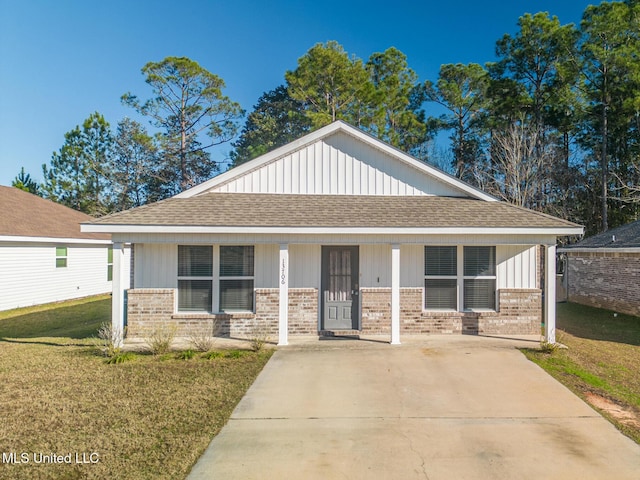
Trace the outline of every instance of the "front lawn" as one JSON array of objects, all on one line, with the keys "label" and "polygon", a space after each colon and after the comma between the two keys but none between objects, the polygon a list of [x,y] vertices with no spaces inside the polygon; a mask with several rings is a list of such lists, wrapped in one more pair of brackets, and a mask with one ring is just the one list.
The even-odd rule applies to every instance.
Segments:
[{"label": "front lawn", "polygon": [[[0,479],[40,478],[45,479],[108,478],[139,479],[155,478],[175,479],[184,478],[211,440],[226,422],[236,405],[270,357],[271,352],[233,351],[208,356],[171,354],[158,357],[137,354],[129,362],[108,365],[98,353],[90,337],[95,336],[100,324],[110,318],[110,298],[102,298],[0,314],[0,415],[2,419],[0,448]],[[52,454],[62,456],[57,463],[38,463]],[[13,451],[15,460],[28,460],[20,464],[10,459]]]},{"label": "front lawn", "polygon": [[526,355],[565,385],[600,411],[624,433],[640,444],[640,318],[575,304],[559,303],[557,311],[557,341],[567,346],[567,350],[560,348],[549,354],[533,350],[524,351]]}]

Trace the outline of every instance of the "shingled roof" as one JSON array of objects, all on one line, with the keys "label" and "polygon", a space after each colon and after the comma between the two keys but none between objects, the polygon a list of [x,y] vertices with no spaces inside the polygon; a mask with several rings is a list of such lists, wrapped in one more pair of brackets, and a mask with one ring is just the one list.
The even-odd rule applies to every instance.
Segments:
[{"label": "shingled roof", "polygon": [[580,228],[577,224],[501,202],[489,202],[470,198],[427,196],[377,196],[226,193],[211,192],[188,198],[174,198],[100,218],[90,223],[103,226],[242,227],[283,227],[295,229],[301,227],[346,228],[435,228],[442,227],[497,228]]},{"label": "shingled roof", "polygon": [[0,236],[78,239],[103,240],[110,240],[110,235],[104,234],[80,232],[80,223],[91,221],[93,218],[83,213],[13,187],[0,186]]},{"label": "shingled roof", "polygon": [[576,244],[564,246],[564,250],[579,249],[597,249],[602,248],[613,249],[640,248],[640,220],[638,220],[593,236],[586,238]]}]

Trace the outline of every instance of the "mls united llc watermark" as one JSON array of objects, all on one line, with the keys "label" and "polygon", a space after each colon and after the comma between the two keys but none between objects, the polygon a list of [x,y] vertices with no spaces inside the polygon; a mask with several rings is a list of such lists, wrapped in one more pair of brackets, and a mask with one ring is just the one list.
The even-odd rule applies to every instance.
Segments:
[{"label": "mls united llc watermark", "polygon": [[7,464],[94,464],[99,463],[100,457],[97,452],[76,452],[63,454],[53,453],[31,452],[2,452],[2,463]]}]

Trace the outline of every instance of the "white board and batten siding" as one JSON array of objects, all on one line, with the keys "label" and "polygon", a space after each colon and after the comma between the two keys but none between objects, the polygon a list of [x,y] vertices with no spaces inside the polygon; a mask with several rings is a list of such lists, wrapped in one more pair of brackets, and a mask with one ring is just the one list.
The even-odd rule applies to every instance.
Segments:
[{"label": "white board and batten siding", "polygon": [[[135,244],[135,288],[177,288],[177,244]],[[536,246],[498,245],[496,249],[497,274],[497,289],[536,288]],[[320,288],[321,274],[321,244],[291,244],[289,248],[289,288]],[[366,244],[359,247],[360,288],[374,287],[391,288],[391,244]],[[278,288],[278,280],[279,244],[255,244],[255,252],[254,287],[259,288]],[[424,287],[424,245],[401,245],[400,254],[401,272],[400,287]],[[214,272],[217,272],[217,254],[214,246]]]},{"label": "white board and batten siding", "polygon": [[213,187],[209,191],[245,193],[322,194],[365,195],[400,195],[404,196],[423,195],[465,196],[463,192],[435,178],[419,173],[414,167],[401,162],[389,161],[388,155],[364,143],[356,142],[343,132],[334,134],[234,178]]},{"label": "white board and batten siding", "polygon": [[[0,243],[0,310],[4,310],[66,300],[111,292],[112,282],[108,280],[108,244],[92,245],[22,242],[20,243]],[[67,267],[56,268],[56,247],[67,246]]]},{"label": "white board and batten siding", "polygon": [[[135,244],[134,263],[134,288],[177,288],[178,258],[178,244],[148,244]],[[257,244],[254,251],[254,283],[257,288],[278,288],[278,271],[279,245],[269,244]],[[216,245],[212,245],[213,251],[213,272],[219,272],[219,251]],[[189,245],[194,244],[187,242],[180,245]],[[243,245],[249,245],[246,241]]]}]

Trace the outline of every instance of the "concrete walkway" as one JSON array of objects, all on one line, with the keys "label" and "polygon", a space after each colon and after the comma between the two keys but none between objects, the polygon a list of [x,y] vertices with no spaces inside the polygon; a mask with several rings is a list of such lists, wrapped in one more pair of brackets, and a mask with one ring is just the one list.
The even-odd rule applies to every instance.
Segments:
[{"label": "concrete walkway", "polygon": [[601,416],[515,349],[518,345],[536,347],[539,339],[530,337],[519,340],[469,336],[436,336],[417,339],[403,338],[401,347],[373,341],[327,340],[279,348],[235,410],[232,417],[195,466],[188,479],[537,479],[640,479],[640,447],[619,432]]}]

